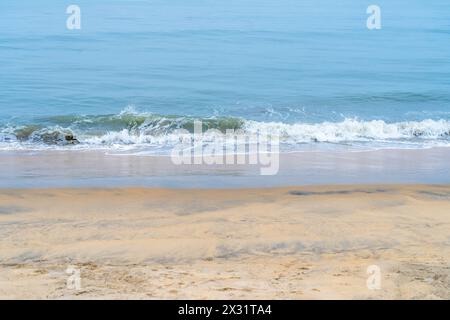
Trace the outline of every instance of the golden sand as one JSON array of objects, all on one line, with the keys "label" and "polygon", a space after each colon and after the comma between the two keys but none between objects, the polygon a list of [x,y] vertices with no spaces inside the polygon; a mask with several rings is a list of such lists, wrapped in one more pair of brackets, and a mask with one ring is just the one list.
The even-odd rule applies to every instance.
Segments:
[{"label": "golden sand", "polygon": [[[271,189],[190,190],[162,189],[70,189],[0,190],[0,298],[13,299],[111,298],[124,299],[248,299],[359,299],[450,299],[450,186],[355,185],[351,186],[298,187]],[[379,289],[368,288],[367,268],[372,265],[379,266],[381,281]],[[66,269],[71,266],[80,270],[81,288],[75,289],[67,286],[68,275]]]}]

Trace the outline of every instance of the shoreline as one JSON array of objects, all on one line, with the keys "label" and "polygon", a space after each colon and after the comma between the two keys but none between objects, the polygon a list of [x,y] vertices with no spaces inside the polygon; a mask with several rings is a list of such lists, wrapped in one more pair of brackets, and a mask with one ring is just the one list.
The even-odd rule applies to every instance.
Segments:
[{"label": "shoreline", "polygon": [[363,184],[450,184],[450,167],[447,162],[450,157],[450,148],[432,148],[430,149],[397,149],[356,152],[333,151],[281,153],[279,159],[279,170],[276,175],[260,176],[260,165],[175,165],[168,156],[109,155],[102,152],[71,152],[61,151],[39,152],[0,152],[0,188],[35,188],[44,187],[48,188],[87,187],[139,187],[184,188],[263,188],[304,185]]}]

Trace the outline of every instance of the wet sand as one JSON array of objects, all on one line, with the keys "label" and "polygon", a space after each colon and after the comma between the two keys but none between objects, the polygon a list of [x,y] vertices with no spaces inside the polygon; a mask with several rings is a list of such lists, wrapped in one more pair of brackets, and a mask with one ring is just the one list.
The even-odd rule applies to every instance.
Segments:
[{"label": "wet sand", "polygon": [[260,165],[174,165],[169,156],[146,156],[119,154],[109,154],[99,151],[0,151],[0,188],[7,188],[118,187],[205,188],[259,188],[307,185],[364,184],[450,184],[450,148],[434,148],[430,149],[401,149],[362,151],[336,150],[319,150],[313,149],[307,152],[281,153],[279,159],[279,171],[276,175],[260,176]]},{"label": "wet sand", "polygon": [[[390,185],[375,185],[305,186],[299,187],[263,189],[153,189],[149,188],[0,189],[0,299],[91,299],[104,298],[127,299],[247,299],[329,299],[450,299],[450,185]],[[381,272],[380,289],[372,290],[367,287],[367,267],[377,265]],[[66,269],[71,266],[80,270],[81,289],[68,287]]]}]

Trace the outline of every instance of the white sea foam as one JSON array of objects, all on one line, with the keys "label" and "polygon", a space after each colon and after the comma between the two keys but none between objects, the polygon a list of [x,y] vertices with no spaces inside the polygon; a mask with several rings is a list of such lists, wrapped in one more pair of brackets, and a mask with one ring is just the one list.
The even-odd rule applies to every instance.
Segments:
[{"label": "white sea foam", "polygon": [[[314,144],[327,143],[359,146],[364,145],[365,148],[389,148],[396,147],[420,148],[434,146],[450,146],[450,121],[445,119],[388,123],[381,120],[366,121],[355,119],[349,119],[339,122],[305,123],[260,122],[251,120],[234,121],[231,117],[233,125],[240,123],[240,129],[247,133],[261,133],[279,136],[283,147],[290,150],[301,144]],[[185,125],[194,119],[181,117],[156,119],[151,114],[151,121],[144,121],[141,125],[115,130],[108,130],[103,133],[97,134],[77,128],[55,126],[37,129],[25,139],[18,139],[14,134],[18,129],[10,126],[3,128],[0,132],[0,149],[6,150],[15,149],[104,149],[121,150],[144,149],[150,151],[154,149],[160,151],[164,148],[168,150],[183,139],[193,138],[188,134],[181,135],[174,130],[179,128],[179,124]],[[48,133],[59,131],[63,135],[69,132],[74,134],[81,144],[75,145],[67,145],[60,139],[54,144],[46,143],[44,138],[48,139]],[[228,123],[226,118],[223,122],[216,121],[208,123],[213,127],[217,125],[219,129],[224,129],[223,125]],[[128,109],[119,116],[134,114],[141,117],[144,115],[138,113],[133,109]],[[207,136],[205,142],[214,140],[214,134]]]},{"label": "white sea foam", "polygon": [[313,142],[352,142],[378,140],[401,140],[408,139],[412,140],[423,139],[429,140],[436,139],[446,139],[450,138],[450,121],[444,120],[425,120],[418,122],[413,121],[407,122],[387,123],[381,120],[365,121],[361,121],[354,119],[346,119],[341,122],[326,122],[314,124],[299,123],[297,124],[289,124],[278,122],[266,122],[246,121],[245,126],[246,130],[252,132],[263,130],[273,134],[277,134],[287,141],[292,143]]}]

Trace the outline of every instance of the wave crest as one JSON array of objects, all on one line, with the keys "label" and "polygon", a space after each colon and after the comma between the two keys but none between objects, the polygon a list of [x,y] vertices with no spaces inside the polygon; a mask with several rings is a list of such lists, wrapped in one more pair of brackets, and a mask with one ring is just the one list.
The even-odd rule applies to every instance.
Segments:
[{"label": "wave crest", "polygon": [[260,132],[279,136],[281,143],[292,145],[311,143],[336,143],[351,144],[377,142],[381,142],[387,145],[402,142],[410,143],[420,146],[430,142],[438,142],[445,145],[450,145],[450,121],[442,119],[388,123],[382,120],[365,121],[356,119],[346,119],[340,122],[305,123],[261,122],[233,117],[221,117],[199,118],[187,116],[165,116],[146,113],[140,113],[128,109],[116,115],[74,116],[57,116],[40,119],[37,124],[17,125],[10,125],[0,128],[0,141],[3,149],[20,147],[53,146],[63,146],[79,144],[78,148],[101,148],[131,146],[150,147],[169,147],[180,141],[181,136],[176,129],[185,129],[192,134],[195,121],[202,121],[203,131],[214,129],[224,132],[228,129],[232,129],[254,134]]},{"label": "wave crest", "polygon": [[273,134],[278,134],[283,138],[291,140],[294,142],[350,142],[355,141],[416,139],[447,139],[450,135],[450,121],[442,120],[425,120],[418,122],[412,121],[408,122],[388,123],[381,120],[365,121],[361,121],[354,119],[346,119],[341,122],[326,122],[315,124],[307,124],[303,123],[293,124],[288,124],[277,122],[265,123],[250,121],[246,122],[246,130],[254,132],[259,130],[263,130]]}]

